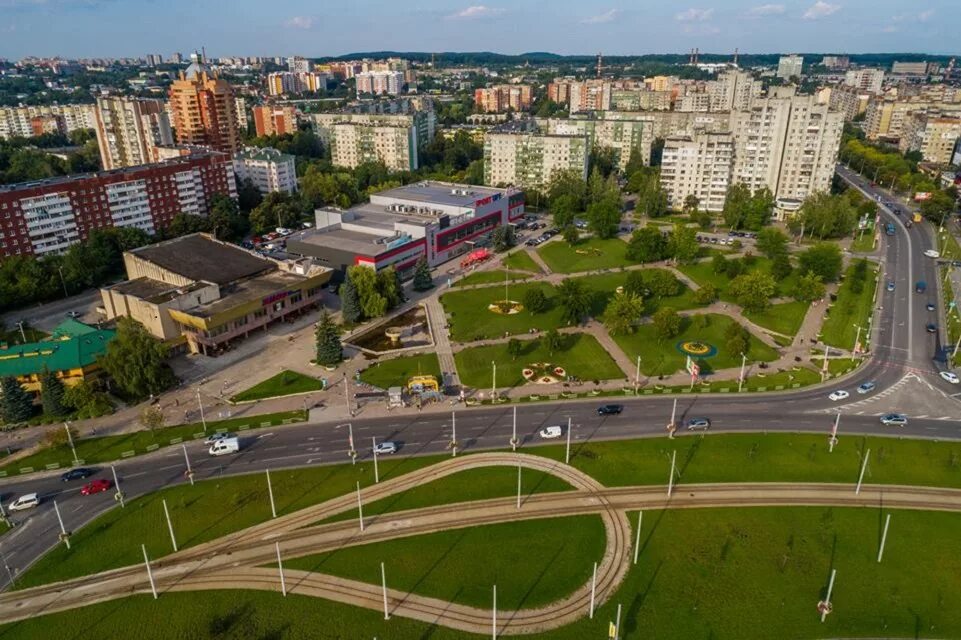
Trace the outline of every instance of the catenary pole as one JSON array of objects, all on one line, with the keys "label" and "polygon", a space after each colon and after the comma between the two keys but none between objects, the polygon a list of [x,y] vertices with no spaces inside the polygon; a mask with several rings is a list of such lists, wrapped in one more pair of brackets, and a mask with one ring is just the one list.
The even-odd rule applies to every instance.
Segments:
[{"label": "catenary pole", "polygon": [[877,558],[877,562],[880,563],[882,559],[887,537],[889,525],[890,524],[891,514],[887,514],[883,531],[879,550]]},{"label": "catenary pole", "polygon": [[384,620],[389,620],[389,614],[387,592],[385,569],[384,562],[381,562],[382,591],[383,595],[384,615]]},{"label": "catenary pole", "polygon": [[280,580],[282,591],[283,596],[286,597],[287,593],[283,568],[282,563],[281,555],[279,546],[279,542],[275,542],[275,546],[278,566]]},{"label": "catenary pole", "polygon": [[64,543],[68,550],[71,548],[69,537],[65,528],[57,502],[54,499],[53,503],[55,511],[59,524],[61,531],[61,536]]},{"label": "catenary pole", "polygon": [[174,552],[178,552],[178,547],[176,541],[169,511],[165,498],[162,499],[162,503],[167,523],[172,545]]},{"label": "catenary pole", "polygon": [[868,463],[870,453],[870,449],[867,449],[862,466],[860,472],[858,481],[856,489],[856,495],[859,495],[861,488],[863,479]]},{"label": "catenary pole", "polygon": [[357,489],[356,488],[358,507],[358,513],[360,529],[362,531],[364,531],[364,524],[362,508],[362,504],[360,486],[359,480],[356,485]]},{"label": "catenary pole", "polygon": [[192,486],[194,485],[194,475],[191,466],[185,443],[182,446],[184,454],[186,466],[186,474]]},{"label": "catenary pole", "polygon": [[146,568],[151,588],[152,594],[154,599],[158,599],[158,596],[149,561],[149,560],[145,546],[145,544],[142,544],[142,549]]},{"label": "catenary pole", "polygon": [[571,435],[572,425],[572,420],[569,416],[568,421],[566,439],[565,464],[569,464],[570,454]]},{"label": "catenary pole", "polygon": [[268,492],[270,503],[272,515],[273,519],[277,517],[274,496],[272,490],[272,485],[270,477],[269,469],[266,469],[266,476]]},{"label": "catenary pole", "polygon": [[113,477],[115,490],[116,490],[115,497],[119,501],[121,508],[125,507],[124,499],[124,495],[120,488],[115,466],[111,465],[111,469]]},{"label": "catenary pole", "polygon": [[638,518],[638,522],[637,526],[635,543],[634,547],[633,564],[636,565],[638,561],[638,557],[640,545],[640,534],[642,525],[643,511],[639,511]]},{"label": "catenary pole", "polygon": [[589,608],[589,618],[593,619],[595,605],[596,587],[597,564],[596,561],[593,565],[593,569],[591,587],[590,603]]}]

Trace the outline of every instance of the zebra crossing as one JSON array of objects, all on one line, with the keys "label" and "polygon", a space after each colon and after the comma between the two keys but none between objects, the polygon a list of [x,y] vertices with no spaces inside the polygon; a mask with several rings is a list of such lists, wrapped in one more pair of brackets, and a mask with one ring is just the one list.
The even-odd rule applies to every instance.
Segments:
[{"label": "zebra crossing", "polygon": [[[923,372],[910,370],[899,381],[887,388],[858,400],[834,407],[814,410],[813,413],[833,415],[839,413],[855,415],[881,416],[891,412],[906,413],[913,418],[946,421],[957,421],[961,418],[959,413],[944,413],[951,410],[946,408],[944,400],[948,400],[952,397],[936,388],[918,374]],[[912,407],[927,413],[916,413],[909,411]],[[931,402],[932,393],[937,396],[937,401]]]}]

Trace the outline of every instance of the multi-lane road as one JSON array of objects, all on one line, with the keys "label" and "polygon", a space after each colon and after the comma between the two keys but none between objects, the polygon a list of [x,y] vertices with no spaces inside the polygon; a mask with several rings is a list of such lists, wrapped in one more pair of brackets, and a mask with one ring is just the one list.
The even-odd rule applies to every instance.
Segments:
[{"label": "multi-lane road", "polygon": [[[875,411],[854,410],[853,404],[869,398],[853,393],[855,386],[866,380],[876,381],[878,395],[912,376],[931,392],[919,400],[926,409],[909,413],[909,425],[897,431],[906,435],[946,439],[961,438],[961,403],[951,395],[961,390],[939,378],[933,358],[939,346],[938,337],[925,331],[924,325],[932,315],[924,306],[937,297],[935,262],[922,254],[933,245],[930,232],[924,224],[906,228],[901,219],[882,207],[883,221],[892,221],[899,231],[893,236],[884,238],[881,256],[882,278],[896,281],[895,292],[880,287],[872,332],[870,360],[840,385],[852,392],[847,403],[832,403],[824,386],[780,393],[731,395],[692,395],[679,397],[676,420],[694,416],[710,416],[713,431],[803,431],[827,433],[834,419],[828,412],[841,411],[841,433],[890,434],[897,428],[881,426]],[[185,446],[197,479],[290,467],[304,467],[348,461],[348,430],[346,424],[312,423],[255,431],[244,437],[240,454],[211,459],[200,441]],[[62,484],[57,474],[0,480],[4,505],[15,495],[36,491],[45,499],[39,508],[11,516],[18,526],[0,538],[0,551],[13,572],[23,570],[58,541],[59,526],[51,505],[56,499],[67,529],[74,530],[114,505],[112,491],[85,497],[78,494],[82,483]],[[574,441],[630,438],[663,433],[671,415],[673,400],[670,396],[645,396],[621,400],[626,409],[619,416],[597,416],[597,403],[578,401],[521,406],[517,410],[517,431],[523,448],[542,443],[536,432],[544,426],[572,421]],[[452,436],[451,414],[406,412],[388,417],[356,420],[352,425],[361,465],[368,460],[371,438],[400,442],[399,455],[423,455],[445,453]],[[117,463],[116,468],[125,494],[130,498],[186,481],[184,450],[176,447]],[[455,434],[461,450],[507,448],[514,424],[513,407],[458,409]],[[881,193],[841,166],[838,173],[874,199]],[[915,295],[913,284],[922,279],[930,284],[929,295]],[[8,584],[7,572],[0,566],[0,587]],[[97,477],[110,477],[110,470],[103,467]]]}]

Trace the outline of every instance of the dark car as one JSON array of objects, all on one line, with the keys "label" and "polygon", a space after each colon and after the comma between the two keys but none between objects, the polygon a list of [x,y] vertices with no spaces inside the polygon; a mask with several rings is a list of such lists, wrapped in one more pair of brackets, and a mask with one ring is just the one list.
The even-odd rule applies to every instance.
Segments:
[{"label": "dark car", "polygon": [[939,330],[938,329],[937,325],[934,323],[927,323],[925,327],[926,331],[929,333],[935,333]]},{"label": "dark car", "polygon": [[932,312],[936,310],[936,305],[932,302],[928,302],[926,305],[927,312],[928,311]]},{"label": "dark car", "polygon": [[597,410],[597,415],[617,415],[621,413],[623,409],[623,406],[618,404],[609,404],[600,406]]},{"label": "dark car", "polygon": [[66,482],[87,478],[95,473],[93,469],[81,467],[69,470],[61,475],[61,481]]}]

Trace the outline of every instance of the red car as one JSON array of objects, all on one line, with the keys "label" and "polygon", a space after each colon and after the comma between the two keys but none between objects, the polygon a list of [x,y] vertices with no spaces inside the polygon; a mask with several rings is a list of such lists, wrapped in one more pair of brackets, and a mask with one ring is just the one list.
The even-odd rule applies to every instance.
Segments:
[{"label": "red car", "polygon": [[80,493],[85,496],[102,492],[108,490],[112,485],[111,481],[104,479],[97,479],[83,486]]}]

